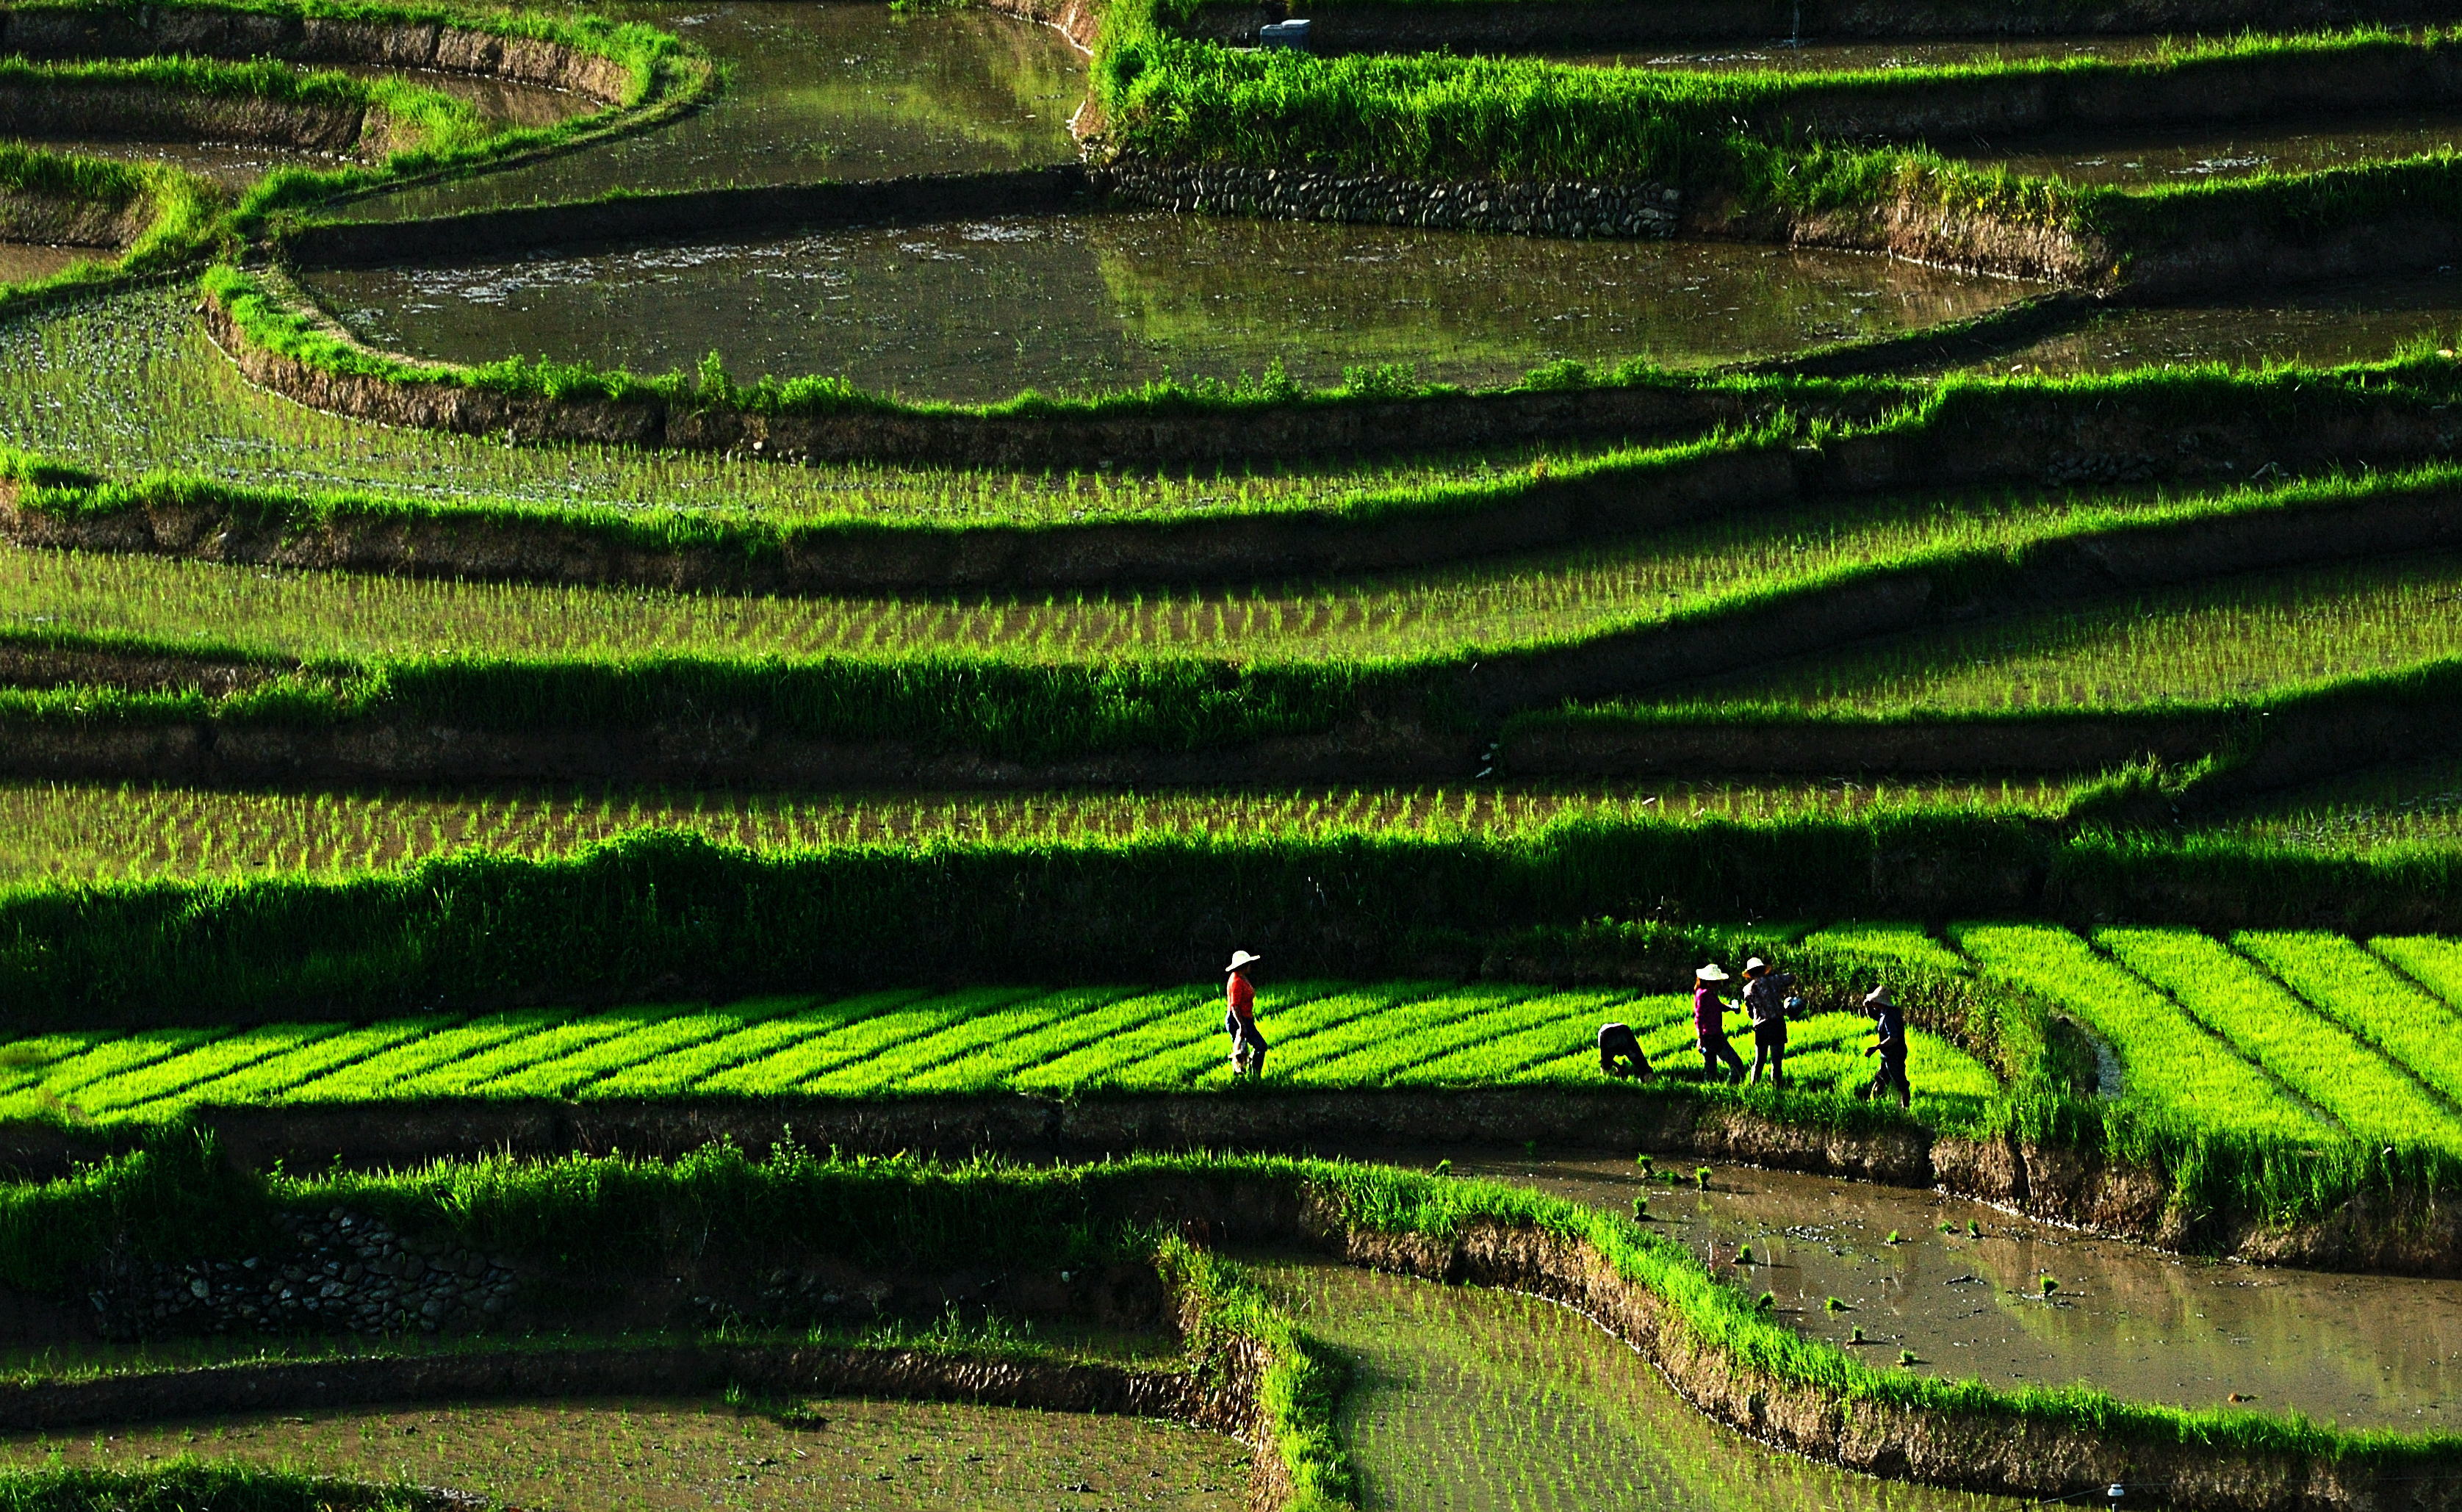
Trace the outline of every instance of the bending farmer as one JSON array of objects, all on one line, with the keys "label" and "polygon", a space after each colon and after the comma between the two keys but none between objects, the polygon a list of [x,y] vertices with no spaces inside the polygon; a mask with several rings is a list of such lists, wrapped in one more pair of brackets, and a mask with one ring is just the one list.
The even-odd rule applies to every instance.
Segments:
[{"label": "bending farmer", "polygon": [[1747,1069],[1726,1036],[1722,1014],[1733,1005],[1717,997],[1717,984],[1731,980],[1722,967],[1714,962],[1697,969],[1694,997],[1694,1024],[1707,1079],[1730,1080],[1722,1067],[1732,1069],[1732,1079],[1740,1083]]},{"label": "bending farmer", "polygon": [[1653,1072],[1635,1033],[1623,1022],[1611,1022],[1602,1026],[1596,1036],[1602,1072],[1612,1077],[1648,1077]]},{"label": "bending farmer", "polygon": [[1750,1081],[1758,1083],[1766,1065],[1773,1087],[1783,1087],[1783,1063],[1787,1043],[1787,1025],[1791,1008],[1802,1001],[1792,996],[1796,981],[1789,973],[1773,971],[1760,957],[1747,960],[1744,968],[1746,983],[1742,994],[1744,1006],[1752,1026],[1756,1054],[1750,1072]]},{"label": "bending farmer", "polygon": [[1231,1057],[1232,1074],[1235,1080],[1247,1076],[1260,1077],[1268,1047],[1254,1022],[1254,990],[1247,975],[1247,968],[1263,957],[1240,949],[1233,954],[1227,969],[1225,1027],[1232,1036]]},{"label": "bending farmer", "polygon": [[1907,1075],[1908,1044],[1902,1011],[1891,1002],[1887,986],[1876,987],[1865,1000],[1866,1009],[1873,1016],[1878,1043],[1865,1051],[1867,1055],[1879,1055],[1879,1069],[1873,1080],[1861,1095],[1868,1099],[1879,1097],[1893,1090],[1903,1107],[1911,1107],[1911,1087]]}]

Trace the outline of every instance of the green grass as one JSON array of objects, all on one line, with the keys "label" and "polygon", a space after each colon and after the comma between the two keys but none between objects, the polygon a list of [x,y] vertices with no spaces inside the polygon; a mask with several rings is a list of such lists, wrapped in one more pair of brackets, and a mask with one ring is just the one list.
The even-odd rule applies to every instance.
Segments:
[{"label": "green grass", "polygon": [[[993,986],[925,997],[907,990],[828,1002],[780,997],[726,1005],[675,1004],[575,1014],[541,1008],[472,1020],[421,1015],[358,1027],[339,1023],[277,1024],[238,1031],[191,1028],[0,1041],[0,1115],[160,1121],[201,1103],[275,1106],[385,1100],[743,1096],[872,1098],[1017,1091],[1047,1095],[1221,1089],[1229,1080],[1219,994],[1210,987],[1155,991],[1117,986],[1055,991]],[[1633,1022],[1678,1083],[1695,1077],[1687,1006],[1676,997],[1636,1001],[1620,992],[1404,983],[1354,987],[1310,982],[1261,991],[1260,1021],[1272,1042],[1270,1084],[1313,1089],[1598,1084],[1592,1035],[1610,1017]],[[1870,1075],[1850,1043],[1869,1033],[1860,1017],[1835,1013],[1799,1026],[1792,1069],[1804,1091],[1843,1092]],[[1930,1113],[1970,1118],[1998,1084],[1973,1057],[1919,1031],[1912,1076]]]}]

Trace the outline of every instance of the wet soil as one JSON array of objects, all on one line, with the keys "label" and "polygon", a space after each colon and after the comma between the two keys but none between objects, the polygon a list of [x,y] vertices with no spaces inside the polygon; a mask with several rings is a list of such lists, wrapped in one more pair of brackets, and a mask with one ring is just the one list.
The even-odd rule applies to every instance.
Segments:
[{"label": "wet soil", "polygon": [[1860,1477],[1754,1442],[1700,1416],[1626,1345],[1576,1312],[1535,1297],[1367,1272],[1321,1261],[1259,1259],[1260,1279],[1298,1311],[1305,1328],[1332,1343],[1356,1370],[1338,1422],[1363,1480],[1363,1506],[1374,1512],[1589,1509],[1715,1507],[1724,1512],[1797,1509],[1929,1512],[2013,1505],[2004,1501]]},{"label": "wet soil", "polygon": [[348,1410],[191,1419],[61,1436],[15,1436],[0,1441],[0,1461],[135,1467],[187,1455],[211,1462],[282,1464],[354,1479],[399,1479],[483,1493],[505,1504],[567,1512],[695,1512],[714,1504],[746,1512],[814,1507],[879,1509],[1143,1506],[1169,1512],[1229,1512],[1244,1504],[1249,1456],[1235,1440],[1149,1419],[937,1403],[901,1403],[823,1398],[798,1404],[803,1429],[702,1398],[617,1398],[532,1405]]},{"label": "wet soil", "polygon": [[653,373],[688,368],[715,349],[738,376],[843,373],[864,387],[961,400],[1004,399],[1024,387],[1084,392],[1175,377],[1263,375],[1275,362],[1305,384],[1336,385],[1354,364],[1408,363],[1421,379],[1493,384],[1560,358],[1602,365],[1644,354],[1670,365],[1696,365],[1961,320],[2035,291],[2021,282],[1975,278],[1867,254],[1722,244],[1551,240],[1395,227],[1140,213],[1019,217],[930,227],[848,231],[425,268],[351,270],[310,274],[304,281],[359,335],[377,344],[464,363],[539,353]]},{"label": "wet soil", "polygon": [[363,78],[398,78],[408,84],[446,94],[470,106],[486,122],[502,127],[541,128],[603,108],[600,102],[585,95],[515,79],[441,70],[404,70],[367,65],[324,65],[334,71]]},{"label": "wet soil", "polygon": [[507,171],[373,201],[355,212],[373,218],[431,215],[483,207],[590,198],[616,187],[645,191],[1009,169],[1075,161],[1077,149],[1067,124],[1085,96],[1084,61],[1058,32],[1010,17],[958,6],[905,18],[881,4],[762,0],[694,6],[664,0],[591,7],[615,22],[641,22],[669,31],[702,47],[729,71],[723,94],[708,107],[663,127]]},{"label": "wet soil", "polygon": [[[1933,1193],[1739,1167],[1719,1167],[1706,1194],[1691,1186],[1689,1164],[1651,1179],[1626,1160],[1456,1157],[1456,1173],[1501,1179],[1622,1214],[1646,1195],[1652,1220],[1722,1271],[1734,1271],[1739,1245],[1754,1251],[1746,1286],[1775,1293],[1780,1315],[1804,1335],[1846,1345],[1860,1327],[1878,1364],[1912,1349],[1926,1372],[2010,1387],[2091,1384],[2128,1399],[2301,1414],[2351,1427],[2452,1430],[2462,1421],[2462,1282],[2314,1272],[2190,1259],[2013,1216],[1986,1205]],[[2047,1298],[2040,1284],[2046,1274],[2059,1283]]]}]

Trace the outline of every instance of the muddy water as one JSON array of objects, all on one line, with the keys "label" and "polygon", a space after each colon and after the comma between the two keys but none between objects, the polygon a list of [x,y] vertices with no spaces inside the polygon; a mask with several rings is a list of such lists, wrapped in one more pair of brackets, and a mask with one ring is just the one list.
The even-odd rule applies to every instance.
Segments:
[{"label": "muddy water", "polygon": [[107,249],[62,247],[0,241],[0,285],[48,277],[80,261],[108,260],[116,254]]},{"label": "muddy water", "polygon": [[2227,301],[2109,311],[2072,330],[1975,366],[1980,371],[2070,374],[2165,364],[2222,363],[2243,367],[2298,362],[2318,365],[2384,359],[2419,341],[2450,349],[2462,333],[2462,271],[2322,283],[2266,292],[2246,302]]},{"label": "muddy water", "polygon": [[2151,55],[2175,39],[2150,35],[2094,35],[2021,39],[1983,38],[1831,42],[1810,39],[1796,45],[1782,37],[1752,45],[1725,45],[1696,49],[1660,47],[1602,52],[1588,51],[1538,54],[1552,60],[1588,66],[1733,72],[1890,71],[2042,59],[2064,60],[2080,58],[2124,60]]},{"label": "muddy water", "polygon": [[[1913,1350],[1926,1372],[2014,1387],[2088,1382],[2124,1397],[2194,1407],[2226,1407],[2236,1393],[2252,1412],[2296,1412],[2355,1427],[2462,1427],[2462,1282],[2331,1274],[2199,1261],[2079,1234],[1933,1193],[1720,1166],[1707,1194],[1693,1189],[1684,1160],[1685,1182],[1645,1178],[1629,1160],[1455,1158],[1456,1174],[1507,1180],[1620,1214],[1647,1195],[1652,1222],[1754,1291],[1774,1292],[1781,1317],[1803,1334],[1846,1345],[1859,1327],[1877,1364],[1894,1364],[1901,1350]],[[1735,1265],[1739,1245],[1753,1248],[1753,1265]],[[2045,1274],[2059,1283],[2048,1298],[2040,1286]]]},{"label": "muddy water", "polygon": [[310,283],[356,330],[382,344],[454,361],[548,354],[655,373],[689,367],[715,349],[736,375],[844,374],[864,386],[955,400],[1003,398],[1027,386],[1082,393],[1169,376],[1232,378],[1281,361],[1303,383],[1332,384],[1354,363],[1409,363],[1422,379],[1491,383],[1562,357],[1596,364],[1645,355],[1671,365],[1695,365],[1958,319],[2031,292],[2023,283],[1976,279],[1861,254],[1702,244],[1558,241],[1413,229],[1145,214],[1044,217],[535,258],[523,262],[319,273]]},{"label": "muddy water", "polygon": [[1067,125],[1085,95],[1084,60],[1057,32],[979,9],[950,8],[912,18],[893,15],[886,4],[811,3],[808,0],[740,0],[721,4],[623,3],[593,9],[614,20],[653,24],[699,44],[729,70],[724,95],[710,107],[667,126],[508,171],[373,202],[361,211],[372,216],[433,214],[483,205],[553,202],[594,196],[614,187],[655,190],[1008,169],[1074,161],[1077,149]]},{"label": "muddy water", "polygon": [[2212,125],[2124,134],[1933,143],[1946,155],[2027,175],[2056,177],[2082,184],[2164,184],[2311,171],[2453,151],[2462,140],[2462,115],[2448,111],[2406,113],[2359,120],[2282,121],[2219,129]]},{"label": "muddy water", "polygon": [[207,1462],[275,1464],[355,1480],[399,1480],[481,1493],[502,1505],[580,1512],[694,1512],[719,1505],[740,1512],[788,1512],[819,1506],[897,1512],[919,1508],[1121,1507],[1134,1503],[1162,1512],[1233,1512],[1243,1505],[1249,1455],[1233,1439],[1158,1421],[962,1405],[816,1399],[802,1405],[826,1423],[798,1430],[707,1400],[653,1398],[466,1407],[372,1409],[220,1417],[78,1431],[54,1439],[24,1435],[0,1438],[0,1459],[26,1467],[47,1462],[133,1468],[187,1455]]},{"label": "muddy water", "polygon": [[1569,1310],[1512,1293],[1443,1285],[1322,1263],[1265,1259],[1257,1262],[1260,1280],[1300,1312],[1304,1325],[1351,1358],[1356,1372],[1340,1410],[1340,1430],[1362,1478],[1364,1508],[1395,1512],[1554,1512],[1558,1509],[1717,1508],[1721,1512],[1974,1512],[2019,1503],[1865,1478],[1819,1465],[1751,1441],[1698,1415],[1626,1346]]}]

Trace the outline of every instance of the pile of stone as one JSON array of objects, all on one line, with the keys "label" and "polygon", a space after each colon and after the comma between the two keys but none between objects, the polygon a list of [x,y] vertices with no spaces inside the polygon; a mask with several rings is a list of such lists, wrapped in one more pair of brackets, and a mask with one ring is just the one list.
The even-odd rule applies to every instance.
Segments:
[{"label": "pile of stone", "polygon": [[1435,182],[1233,165],[1178,164],[1124,154],[1091,171],[1096,185],[1115,197],[1180,212],[1442,227],[1520,234],[1628,239],[1667,237],[1676,229],[1679,191],[1653,184]]},{"label": "pile of stone", "polygon": [[445,1238],[405,1237],[375,1218],[335,1207],[320,1218],[285,1213],[275,1220],[287,1240],[268,1253],[236,1259],[160,1263],[123,1261],[113,1264],[89,1294],[100,1333],[118,1339],[193,1333],[270,1332],[431,1333],[483,1329],[512,1305],[518,1281],[509,1264]]}]

